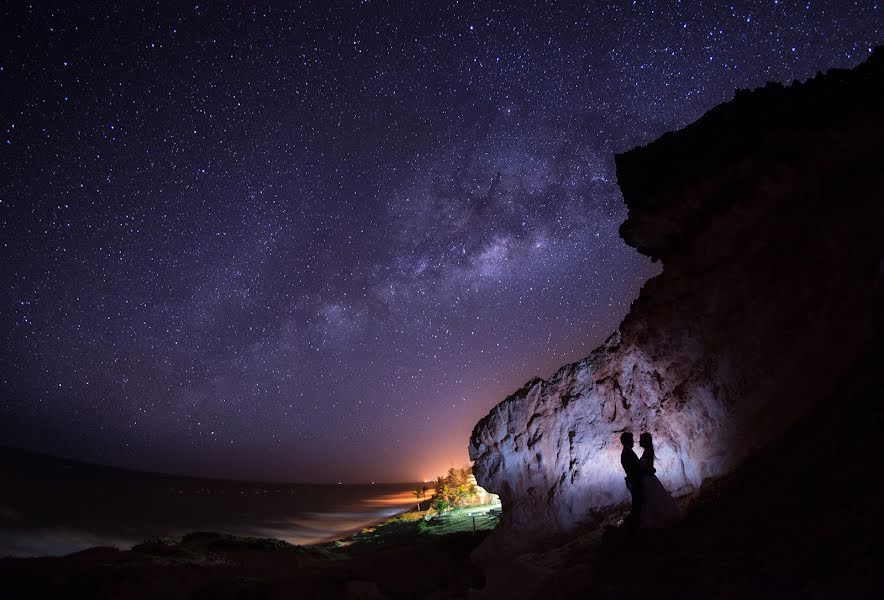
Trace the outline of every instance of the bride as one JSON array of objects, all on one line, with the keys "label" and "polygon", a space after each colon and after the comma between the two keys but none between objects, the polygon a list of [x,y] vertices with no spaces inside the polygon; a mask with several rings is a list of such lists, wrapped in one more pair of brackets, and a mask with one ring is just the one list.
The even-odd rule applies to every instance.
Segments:
[{"label": "bride", "polygon": [[669,494],[655,475],[656,470],[653,465],[655,457],[651,433],[645,432],[640,435],[639,442],[640,447],[644,449],[640,462],[646,471],[641,478],[644,496],[643,505],[639,516],[640,528],[655,528],[666,527],[679,518],[679,509],[675,501]]}]

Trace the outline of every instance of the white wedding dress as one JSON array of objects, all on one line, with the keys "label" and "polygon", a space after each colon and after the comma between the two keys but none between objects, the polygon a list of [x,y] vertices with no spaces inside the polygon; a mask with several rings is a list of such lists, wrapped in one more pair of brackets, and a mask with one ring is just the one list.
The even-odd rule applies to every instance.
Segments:
[{"label": "white wedding dress", "polygon": [[[679,509],[677,504],[653,473],[647,473],[642,476],[643,495],[643,504],[639,520],[641,528],[660,528],[668,526],[679,518]],[[653,468],[653,459],[645,452],[640,460],[642,466],[649,470]]]}]

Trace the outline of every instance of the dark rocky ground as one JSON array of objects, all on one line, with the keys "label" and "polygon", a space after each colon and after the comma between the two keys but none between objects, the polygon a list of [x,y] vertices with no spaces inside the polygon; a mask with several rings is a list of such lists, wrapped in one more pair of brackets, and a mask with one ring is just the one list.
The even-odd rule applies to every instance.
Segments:
[{"label": "dark rocky ground", "polygon": [[371,551],[292,546],[275,540],[240,538],[210,533],[192,533],[179,542],[151,541],[122,552],[112,548],[96,548],[60,558],[1,559],[0,566],[4,598],[368,598],[384,597],[415,598],[449,597],[461,594],[472,585],[481,585],[481,573],[468,561],[469,552],[485,535],[468,532],[435,537],[426,541],[386,545]]}]

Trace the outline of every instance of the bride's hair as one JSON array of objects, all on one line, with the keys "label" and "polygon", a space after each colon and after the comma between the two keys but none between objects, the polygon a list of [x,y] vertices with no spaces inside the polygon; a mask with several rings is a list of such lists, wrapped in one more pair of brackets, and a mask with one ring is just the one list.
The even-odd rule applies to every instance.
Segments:
[{"label": "bride's hair", "polygon": [[651,434],[647,432],[643,432],[640,436],[639,441],[639,445],[648,453],[652,460],[655,460],[655,455],[653,443]]}]

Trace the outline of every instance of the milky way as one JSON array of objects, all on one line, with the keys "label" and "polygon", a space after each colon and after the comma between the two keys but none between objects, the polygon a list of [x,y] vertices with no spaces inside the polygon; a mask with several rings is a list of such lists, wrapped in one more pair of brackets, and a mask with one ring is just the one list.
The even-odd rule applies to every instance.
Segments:
[{"label": "milky way", "polygon": [[882,37],[884,19],[876,2],[750,2],[746,3],[636,2],[441,7],[369,2],[291,7],[288,3],[190,4],[54,9],[15,3],[2,8],[0,220],[2,243],[0,444],[138,468],[254,479],[330,481],[415,480],[465,463],[468,434],[477,419],[525,381],[585,356],[614,330],[643,283],[660,268],[622,243],[616,229],[625,216],[613,169],[613,155],[685,125],[739,89],[809,77],[823,69],[856,65]]}]

